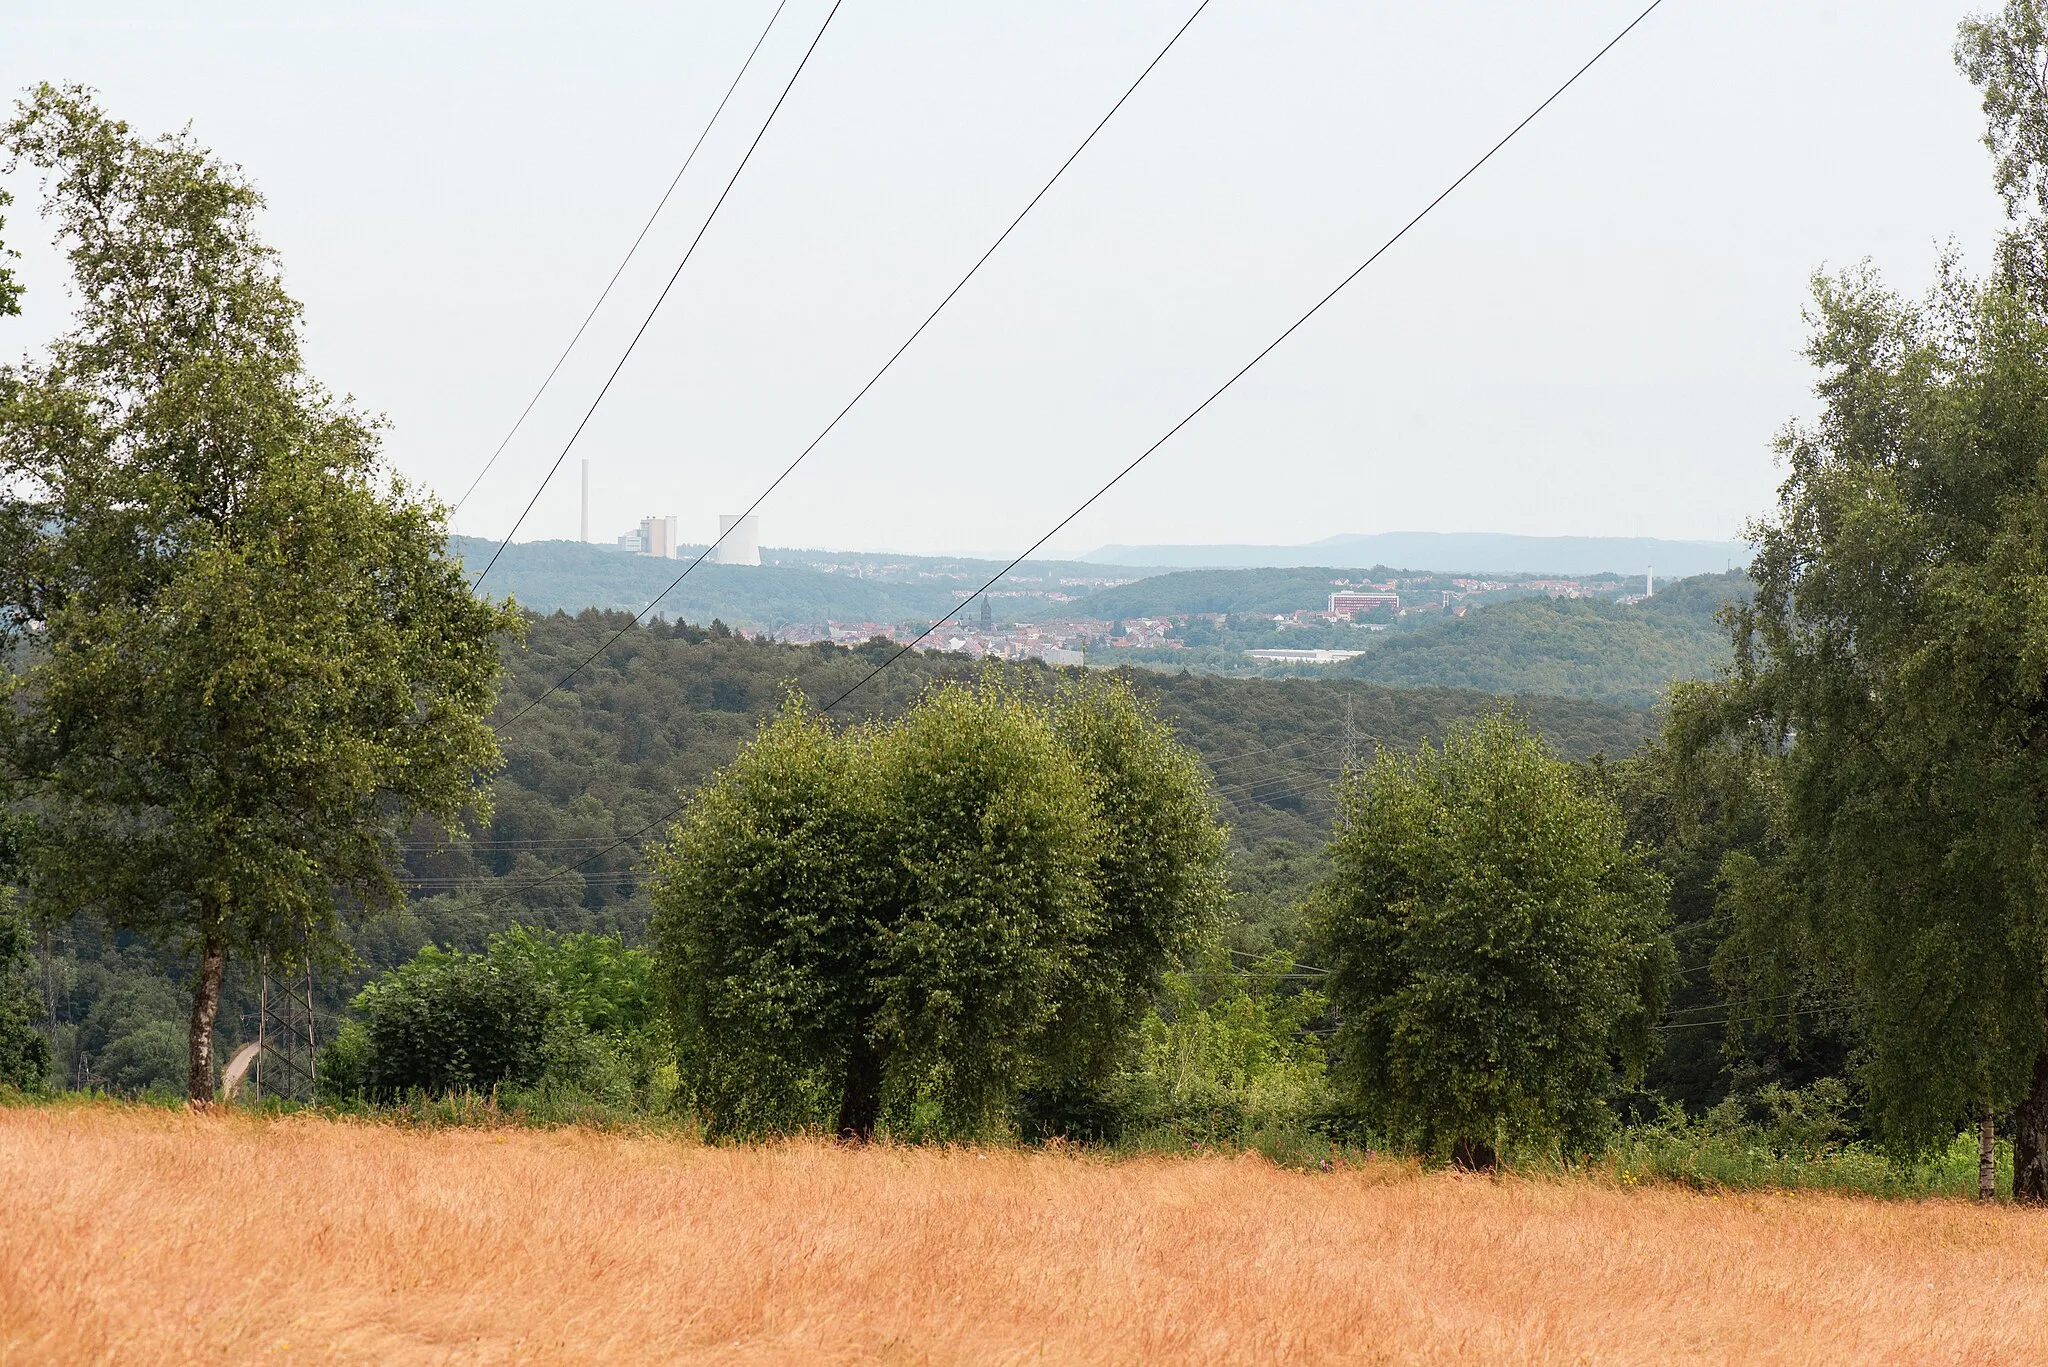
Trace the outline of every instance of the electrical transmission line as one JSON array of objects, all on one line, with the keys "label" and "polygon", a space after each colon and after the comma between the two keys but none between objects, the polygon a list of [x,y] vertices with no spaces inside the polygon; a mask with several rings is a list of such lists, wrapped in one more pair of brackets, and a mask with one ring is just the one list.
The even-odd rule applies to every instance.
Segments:
[{"label": "electrical transmission line", "polygon": [[[1040,546],[1100,498],[1201,413],[1347,287],[1471,177],[1660,7],[1664,0],[1653,0],[1453,181],[1362,262],[1183,418],[978,590],[984,594]],[[580,860],[492,900],[537,887],[579,869],[635,841],[681,812],[688,800],[673,805],[660,816]],[[832,711],[890,667],[952,616],[948,613],[820,710]],[[515,721],[547,696],[545,692],[510,719]],[[961,604],[974,601],[971,594]]]},{"label": "electrical transmission line", "polygon": [[[1196,418],[1326,306],[1468,180],[1658,8],[1664,0],[1654,0],[1509,131],[1330,290],[1169,429],[998,572],[977,593],[987,593],[1022,562],[1117,485]],[[820,710],[830,712],[913,649],[975,597],[971,595],[880,664],[871,673]]]},{"label": "electrical transmission line", "polygon": [[768,37],[789,0],[780,0],[732,81],[696,139],[679,168],[597,298],[501,442],[455,504],[453,511],[458,514],[521,428],[609,296],[680,183]]},{"label": "electrical transmission line", "polygon": [[844,0],[835,1],[775,102],[676,267],[617,362],[519,516],[470,587],[473,592],[481,584],[530,513],[622,371],[711,226],[817,48]]},{"label": "electrical transmission line", "polygon": [[[1171,50],[1211,2],[1202,0],[1105,114],[952,288],[830,421],[765,488],[733,523],[736,527],[759,508],[900,359],[974,277],[1060,179]],[[727,528],[686,566],[666,588],[575,667],[493,730],[502,732],[572,680],[642,620],[700,566],[733,529]]]}]

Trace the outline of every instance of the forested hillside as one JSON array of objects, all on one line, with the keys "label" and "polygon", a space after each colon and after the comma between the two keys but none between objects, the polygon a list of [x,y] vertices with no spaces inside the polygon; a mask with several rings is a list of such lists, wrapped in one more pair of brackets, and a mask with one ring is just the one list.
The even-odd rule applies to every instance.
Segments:
[{"label": "forested hillside", "polygon": [[1729,657],[1728,634],[1713,616],[1723,603],[1749,594],[1748,578],[1738,572],[1684,580],[1644,602],[1624,606],[1592,599],[1532,598],[1473,607],[1463,618],[1447,618],[1411,632],[1387,634],[1364,655],[1338,668],[1347,676],[1394,686],[1440,685],[1505,693],[1590,698],[1638,708],[1653,705],[1674,680],[1711,677]]},{"label": "forested hillside", "polygon": [[[507,647],[508,678],[497,715],[506,764],[494,786],[495,815],[476,837],[443,847],[423,831],[406,851],[412,906],[353,932],[360,969],[322,977],[323,1009],[338,1011],[368,971],[392,967],[431,941],[473,950],[514,920],[565,930],[612,930],[638,941],[649,913],[640,884],[639,851],[685,794],[726,763],[792,689],[821,706],[867,675],[894,647],[784,646],[688,626],[633,628],[576,679],[515,721],[516,715],[627,622],[624,614],[591,612],[534,619],[523,647]],[[1257,945],[1313,869],[1332,814],[1329,790],[1347,752],[1366,756],[1375,745],[1406,746],[1497,704],[1486,694],[1448,689],[1401,690],[1344,680],[1235,680],[1133,670],[1131,679],[1210,765],[1236,848],[1235,886]],[[120,1087],[174,1079],[183,1065],[181,964],[105,938],[81,924],[55,935],[44,987],[58,1023],[58,1075],[70,1082],[87,1075]],[[1524,699],[1531,720],[1562,754],[1630,754],[1650,731],[1647,713],[1588,701]],[[849,717],[896,715],[934,679],[966,677],[978,667],[961,656],[908,655],[841,709]],[[242,964],[225,987],[221,1028],[227,1049],[254,1027],[255,978]],[[1052,670],[1027,663],[1017,677],[1050,684]]]},{"label": "forested hillside", "polygon": [[[503,892],[492,880],[523,881],[651,823],[731,758],[763,717],[794,690],[817,707],[868,675],[895,647],[783,646],[686,626],[633,629],[574,681],[501,730],[507,765],[495,788],[498,810],[490,830],[472,843],[438,853],[416,852],[410,864],[425,891]],[[1356,682],[1313,680],[1222,680],[1133,670],[1129,677],[1215,770],[1221,800],[1242,845],[1277,838],[1320,840],[1330,813],[1324,789],[1343,761],[1348,704],[1354,749],[1412,744],[1453,720],[1497,705],[1485,694],[1446,689],[1397,690]],[[592,613],[537,620],[525,647],[508,653],[509,676],[499,717],[509,719],[624,623],[620,615]],[[1528,699],[1532,720],[1563,754],[1631,753],[1649,731],[1644,712],[1579,701]],[[895,715],[933,679],[969,677],[978,666],[961,657],[929,652],[907,656],[839,709],[848,717]],[[634,842],[521,899],[536,907],[605,907],[631,892]],[[1020,678],[1050,682],[1052,670],[1030,663],[1015,667]]]}]

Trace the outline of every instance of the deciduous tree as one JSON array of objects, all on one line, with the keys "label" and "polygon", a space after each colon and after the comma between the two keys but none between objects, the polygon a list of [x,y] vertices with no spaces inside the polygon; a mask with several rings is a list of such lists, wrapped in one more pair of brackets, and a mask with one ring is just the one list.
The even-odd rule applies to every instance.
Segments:
[{"label": "deciduous tree", "polygon": [[[1781,974],[1838,968],[1866,1047],[1867,1117],[1892,1145],[1913,1151],[1946,1142],[1984,1110],[2018,1109],[2016,1194],[2048,1201],[2048,924],[2042,829],[2048,821],[2048,390],[2048,322],[2005,282],[1978,286],[1952,267],[1924,304],[1899,299],[1866,270],[1817,281],[1812,359],[1820,370],[1821,419],[1789,430],[1781,444],[1789,469],[1775,517],[1758,526],[1757,602],[1736,616],[1737,673],[1693,705],[1717,705],[1720,728],[1780,757],[1782,855],[1731,871],[1729,906],[1743,959]],[[1700,725],[1696,745],[1714,743],[1714,728]]]},{"label": "deciduous tree", "polygon": [[494,698],[497,636],[514,623],[509,607],[478,602],[445,555],[441,507],[409,489],[379,461],[377,425],[308,376],[300,349],[301,312],[255,228],[260,196],[239,174],[181,135],[146,141],[100,111],[84,89],[36,88],[3,131],[12,162],[40,169],[73,281],[78,322],[37,362],[0,370],[0,526],[6,643],[21,659],[0,705],[0,754],[15,785],[32,904],[46,916],[88,912],[194,956],[197,972],[189,1034],[189,1096],[212,1096],[212,1027],[224,965],[232,954],[299,962],[335,949],[341,908],[374,909],[402,898],[391,871],[397,832],[419,815],[456,822],[498,756],[484,717]]},{"label": "deciduous tree", "polygon": [[1332,1048],[1332,1073],[1369,1124],[1387,1136],[1477,1167],[1492,1164],[1501,1145],[1591,1147],[1610,1123],[1604,1100],[1617,1083],[1640,1077],[1666,997],[1674,956],[1663,926],[1668,887],[1624,841],[1619,807],[1588,787],[1511,713],[1448,728],[1441,745],[1383,752],[1343,781],[1329,876],[1318,892],[1314,933],[1331,974],[1326,989],[1341,1022]]},{"label": "deciduous tree", "polygon": [[696,798],[657,859],[655,936],[687,1074],[715,1126],[733,1132],[830,1125],[849,1138],[867,1139],[882,1116],[924,1109],[945,1133],[969,1133],[999,1118],[1024,1084],[1096,1079],[1114,1063],[1167,959],[1215,911],[1222,850],[1200,768],[1119,685],[1070,689],[1053,704],[990,680],[935,688],[902,720],[838,730],[792,703]]}]

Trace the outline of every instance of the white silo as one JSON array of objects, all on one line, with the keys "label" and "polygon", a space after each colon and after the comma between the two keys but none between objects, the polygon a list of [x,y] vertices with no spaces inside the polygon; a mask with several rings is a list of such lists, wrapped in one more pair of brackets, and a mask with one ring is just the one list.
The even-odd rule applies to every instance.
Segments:
[{"label": "white silo", "polygon": [[760,565],[757,516],[750,514],[744,516],[720,515],[720,538],[712,557],[714,563],[725,565],[743,565],[756,566]]}]

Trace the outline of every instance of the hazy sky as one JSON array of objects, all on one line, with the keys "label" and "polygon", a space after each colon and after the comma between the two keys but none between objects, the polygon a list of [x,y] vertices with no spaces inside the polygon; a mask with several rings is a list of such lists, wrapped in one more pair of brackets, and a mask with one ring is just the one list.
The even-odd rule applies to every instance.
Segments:
[{"label": "hazy sky", "polygon": [[[1301,542],[1337,533],[1416,529],[1725,538],[1770,503],[1775,431],[1812,405],[1801,314],[1810,272],[1867,258],[1916,294],[1950,238],[1981,268],[1999,221],[1975,99],[1948,56],[1961,5],[1930,0],[1669,0],[1620,48],[1318,318],[1048,549],[1075,553],[1105,542]],[[1214,0],[1187,37],[935,328],[762,511],[768,544],[1001,554],[1026,545],[1330,287],[1638,10],[1642,0]],[[771,11],[775,0],[632,4],[72,4],[0,0],[0,87],[48,79],[96,85],[110,110],[150,133],[184,125],[260,183],[321,378],[391,419],[388,449],[401,469],[454,498],[497,444],[631,240]],[[578,456],[593,459],[593,536],[607,540],[646,513],[678,514],[685,539],[706,537],[800,449],[983,249],[1194,6],[1194,0],[849,0],[644,342],[520,537],[575,536]],[[459,519],[464,532],[500,536],[570,433],[831,3],[791,0],[752,73],[583,347]],[[27,314],[0,324],[0,354],[20,355],[61,326],[64,303],[29,175],[16,174],[7,238],[26,253]]]}]

